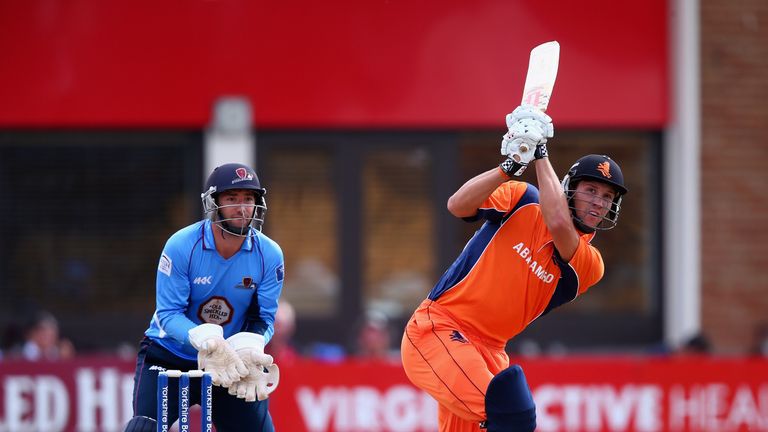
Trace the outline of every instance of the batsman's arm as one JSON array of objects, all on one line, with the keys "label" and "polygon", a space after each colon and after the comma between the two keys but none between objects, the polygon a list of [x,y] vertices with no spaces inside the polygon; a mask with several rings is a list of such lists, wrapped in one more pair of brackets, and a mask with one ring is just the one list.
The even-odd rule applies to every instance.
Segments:
[{"label": "batsman's arm", "polygon": [[556,248],[563,260],[570,261],[577,249],[579,242],[579,235],[574,226],[566,198],[560,183],[548,157],[544,157],[535,161],[535,165],[539,190],[540,207],[544,221],[552,237]]},{"label": "batsman's arm", "polygon": [[469,180],[456,191],[449,199],[447,203],[447,207],[451,214],[459,218],[470,217],[477,214],[477,210],[490,195],[502,184],[511,179],[497,167],[480,174]]}]

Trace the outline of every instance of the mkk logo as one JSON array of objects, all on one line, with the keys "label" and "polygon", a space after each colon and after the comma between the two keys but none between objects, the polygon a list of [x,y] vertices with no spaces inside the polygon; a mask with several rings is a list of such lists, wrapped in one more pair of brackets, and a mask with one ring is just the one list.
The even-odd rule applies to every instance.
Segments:
[{"label": "mkk logo", "polygon": [[193,280],[193,284],[198,285],[208,285],[212,283],[212,276],[207,276],[203,277],[197,277]]}]

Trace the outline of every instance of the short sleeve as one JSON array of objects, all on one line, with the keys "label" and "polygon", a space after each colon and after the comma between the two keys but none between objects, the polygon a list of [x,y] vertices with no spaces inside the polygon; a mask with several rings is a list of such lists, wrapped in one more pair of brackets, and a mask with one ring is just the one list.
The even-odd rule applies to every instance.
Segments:
[{"label": "short sleeve", "polygon": [[509,213],[515,207],[526,192],[529,187],[534,187],[524,182],[510,181],[502,184],[483,202],[475,215],[469,217],[463,218],[465,221],[472,222],[484,219],[498,224],[508,212]]},{"label": "short sleeve", "polygon": [[578,275],[579,283],[579,294],[583,293],[590,287],[594,285],[602,279],[604,272],[604,263],[601,254],[594,246],[590,244],[586,237],[582,236],[580,240],[575,253],[569,263]]}]

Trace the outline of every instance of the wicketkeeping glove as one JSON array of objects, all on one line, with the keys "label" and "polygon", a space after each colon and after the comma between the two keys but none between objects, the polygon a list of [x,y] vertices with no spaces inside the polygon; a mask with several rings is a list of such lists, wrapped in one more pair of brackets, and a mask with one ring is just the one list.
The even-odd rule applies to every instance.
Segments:
[{"label": "wicketkeeping glove", "polygon": [[229,394],[242,398],[249,402],[266,400],[277,387],[279,380],[279,369],[270,355],[264,353],[265,339],[262,335],[246,332],[240,332],[227,339],[248,369],[248,374],[239,381],[229,388]]},{"label": "wicketkeeping glove", "polygon": [[256,365],[247,376],[242,379],[229,388],[229,394],[234,395],[248,402],[253,402],[257,400],[262,401],[268,398],[271,393],[277,388],[279,381],[279,369],[277,364],[273,364],[266,366]]},{"label": "wicketkeeping glove", "polygon": [[223,327],[214,324],[206,323],[190,329],[188,333],[190,342],[198,352],[198,367],[211,374],[213,384],[224,387],[229,387],[248,373],[248,369],[232,347],[223,337]]}]

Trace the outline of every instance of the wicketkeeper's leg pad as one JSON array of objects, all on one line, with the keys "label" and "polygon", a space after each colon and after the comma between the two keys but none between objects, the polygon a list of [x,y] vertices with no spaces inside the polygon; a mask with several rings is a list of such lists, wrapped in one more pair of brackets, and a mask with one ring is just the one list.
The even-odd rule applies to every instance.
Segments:
[{"label": "wicketkeeper's leg pad", "polygon": [[125,432],[157,432],[157,424],[155,420],[151,418],[142,416],[136,416],[131,419],[126,426]]},{"label": "wicketkeeper's leg pad", "polygon": [[515,431],[523,432],[534,431],[536,427],[536,420],[535,405],[522,368],[518,365],[513,365],[501,372],[492,379],[487,389],[485,401],[487,420],[486,424],[488,432]]}]

